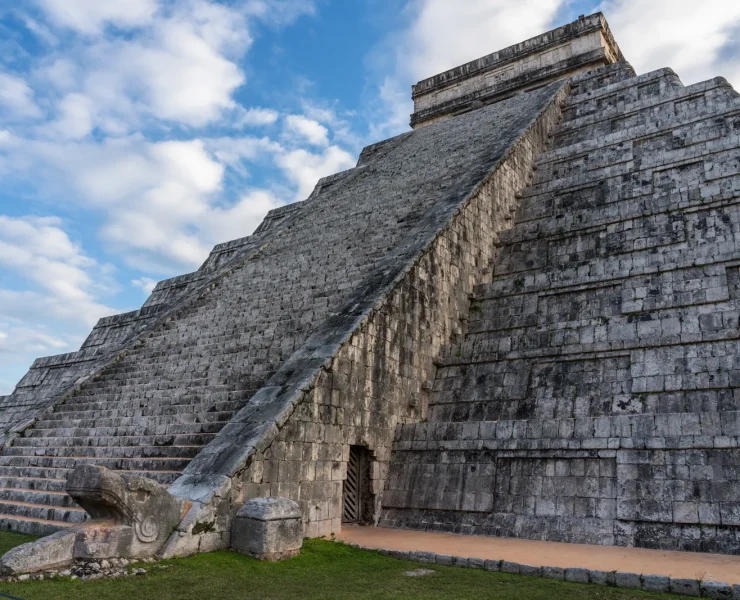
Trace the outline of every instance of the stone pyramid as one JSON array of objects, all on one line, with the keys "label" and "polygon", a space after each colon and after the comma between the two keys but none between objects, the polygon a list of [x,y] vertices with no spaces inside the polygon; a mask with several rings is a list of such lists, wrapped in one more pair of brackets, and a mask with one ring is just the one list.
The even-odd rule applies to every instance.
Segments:
[{"label": "stone pyramid", "polygon": [[602,14],[596,14],[421,82],[414,87],[413,131],[364,149],[355,168],[321,180],[308,200],[272,211],[252,236],[217,246],[199,271],[159,283],[141,310],[101,320],[78,352],[37,360],[12,395],[1,398],[0,527],[42,535],[87,522],[88,514],[65,490],[65,480],[80,464],[163,483],[185,508],[177,529],[157,553],[172,555],[228,547],[232,515],[243,501],[257,496],[288,497],[301,505],[306,537],[330,534],[347,522],[549,540],[740,553],[740,209],[740,98],[722,78],[686,87],[669,68],[637,76],[619,51]]}]

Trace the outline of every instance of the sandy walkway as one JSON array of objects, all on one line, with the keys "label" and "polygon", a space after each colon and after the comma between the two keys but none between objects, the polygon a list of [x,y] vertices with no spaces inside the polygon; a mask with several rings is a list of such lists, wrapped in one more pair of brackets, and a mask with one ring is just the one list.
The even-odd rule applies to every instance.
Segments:
[{"label": "sandy walkway", "polygon": [[352,526],[344,526],[337,539],[368,548],[432,552],[457,556],[509,561],[537,566],[577,567],[607,571],[618,571],[720,581],[732,584],[740,583],[740,556],[667,551],[535,541],[504,538],[491,538],[441,533]]}]

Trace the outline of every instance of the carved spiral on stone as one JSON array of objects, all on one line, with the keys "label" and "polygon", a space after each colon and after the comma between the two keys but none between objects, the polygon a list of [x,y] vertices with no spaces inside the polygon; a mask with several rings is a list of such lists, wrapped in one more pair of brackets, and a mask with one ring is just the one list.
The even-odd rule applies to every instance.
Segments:
[{"label": "carved spiral on stone", "polygon": [[155,541],[157,539],[159,532],[159,527],[155,517],[151,515],[149,515],[142,520],[135,523],[135,532],[137,537],[141,542],[148,543]]}]

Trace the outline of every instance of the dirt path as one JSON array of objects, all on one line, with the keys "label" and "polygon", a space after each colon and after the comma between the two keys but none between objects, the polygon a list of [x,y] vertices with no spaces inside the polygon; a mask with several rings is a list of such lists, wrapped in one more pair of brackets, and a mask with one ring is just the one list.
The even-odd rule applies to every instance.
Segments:
[{"label": "dirt path", "polygon": [[740,584],[740,556],[668,551],[536,541],[516,539],[481,537],[442,533],[354,526],[344,526],[337,539],[371,549],[386,549],[410,551],[424,551],[466,557],[509,561],[536,566],[577,567],[606,571],[618,571],[669,576],[673,577],[722,581],[731,584]]}]

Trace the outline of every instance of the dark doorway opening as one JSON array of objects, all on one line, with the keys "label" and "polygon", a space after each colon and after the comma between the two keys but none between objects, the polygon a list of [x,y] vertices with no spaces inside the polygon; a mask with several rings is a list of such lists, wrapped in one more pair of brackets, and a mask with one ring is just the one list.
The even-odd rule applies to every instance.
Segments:
[{"label": "dark doorway opening", "polygon": [[351,446],[347,468],[347,476],[344,482],[343,491],[342,523],[353,523],[362,524],[372,521],[373,499],[370,490],[370,471],[371,461],[368,449],[362,446]]}]

